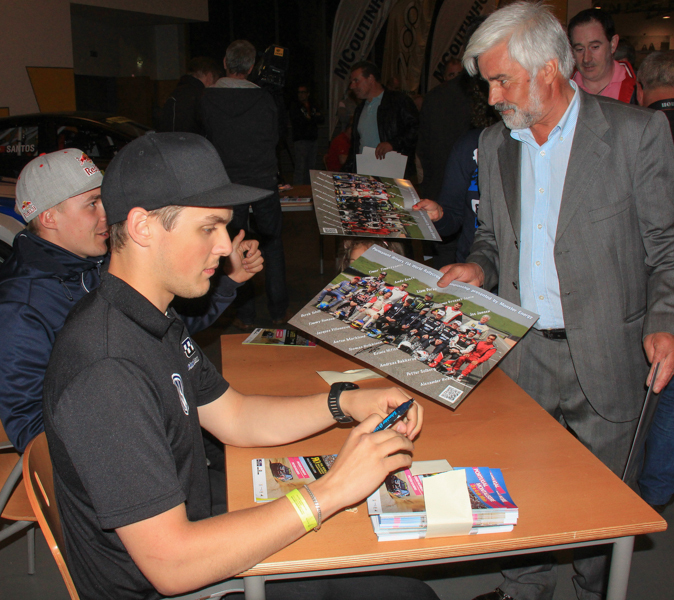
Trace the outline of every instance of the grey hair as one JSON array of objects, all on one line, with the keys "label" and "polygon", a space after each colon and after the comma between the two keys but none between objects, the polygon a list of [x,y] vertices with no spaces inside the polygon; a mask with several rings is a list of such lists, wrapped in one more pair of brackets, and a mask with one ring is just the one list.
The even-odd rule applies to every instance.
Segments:
[{"label": "grey hair", "polygon": [[256,57],[256,51],[254,46],[246,40],[237,40],[228,45],[225,56],[226,68],[230,73],[247,75],[254,65]]},{"label": "grey hair", "polygon": [[463,66],[472,77],[478,73],[478,57],[501,43],[507,42],[509,57],[520,64],[533,78],[549,60],[557,59],[559,72],[568,79],[571,75],[575,64],[568,38],[561,25],[548,6],[542,3],[519,1],[493,12],[472,36],[463,57]]},{"label": "grey hair", "polygon": [[660,52],[654,52],[648,55],[643,61],[638,69],[637,80],[643,87],[647,91],[663,87],[674,87],[674,50]]}]

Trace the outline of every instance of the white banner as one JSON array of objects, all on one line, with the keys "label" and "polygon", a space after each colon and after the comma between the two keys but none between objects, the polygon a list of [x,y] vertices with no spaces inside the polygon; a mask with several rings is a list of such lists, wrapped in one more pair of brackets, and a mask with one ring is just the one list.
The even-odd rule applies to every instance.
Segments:
[{"label": "white banner", "polygon": [[333,30],[330,69],[330,115],[329,130],[331,135],[336,123],[336,113],[339,102],[344,96],[349,86],[351,66],[357,62],[366,59],[371,50],[380,31],[387,18],[390,11],[396,0],[341,0],[336,13]]},{"label": "white banner", "polygon": [[399,78],[403,92],[418,92],[421,73],[424,66],[427,39],[431,25],[436,0],[401,0],[390,13],[388,21],[386,42],[382,70],[382,79],[385,83],[391,77]]},{"label": "white banner", "polygon": [[447,63],[451,57],[459,58],[466,42],[466,32],[472,21],[479,16],[491,14],[496,8],[496,0],[438,0],[438,4],[443,3],[438,7],[437,15],[429,42],[431,49],[429,58],[427,80],[427,92],[443,81],[440,69],[441,65]]}]

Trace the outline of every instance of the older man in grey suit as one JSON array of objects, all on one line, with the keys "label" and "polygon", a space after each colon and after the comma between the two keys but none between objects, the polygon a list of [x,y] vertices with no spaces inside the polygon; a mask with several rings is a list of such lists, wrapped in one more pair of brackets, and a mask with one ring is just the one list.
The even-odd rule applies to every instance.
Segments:
[{"label": "older man in grey suit", "polygon": [[[520,1],[495,12],[473,35],[464,56],[464,65],[471,75],[478,71],[490,84],[490,102],[501,114],[504,122],[485,130],[479,144],[480,224],[467,264],[445,266],[441,286],[455,279],[490,289],[498,285],[500,296],[542,315],[536,326],[503,362],[503,369],[620,477],[623,471],[644,397],[644,384],[650,378],[648,362],[661,364],[654,391],[664,388],[674,370],[674,205],[672,187],[674,180],[674,148],[664,115],[583,93],[569,79],[574,61],[563,28],[546,7]],[[503,588],[479,598],[529,600],[552,597],[557,576],[549,563],[507,572]],[[603,591],[605,557],[577,561],[576,591],[580,599],[600,599]]]}]

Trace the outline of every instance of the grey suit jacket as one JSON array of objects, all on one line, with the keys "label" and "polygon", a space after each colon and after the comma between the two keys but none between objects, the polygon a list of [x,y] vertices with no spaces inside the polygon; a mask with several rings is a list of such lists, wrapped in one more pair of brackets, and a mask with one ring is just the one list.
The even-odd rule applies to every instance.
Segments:
[{"label": "grey suit jacket", "polygon": [[[562,196],[554,252],[567,337],[577,375],[586,397],[598,413],[614,422],[637,418],[644,396],[644,384],[648,369],[641,339],[649,333],[665,331],[674,333],[674,148],[665,115],[580,91],[580,108]],[[520,173],[520,145],[501,122],[483,131],[479,146],[480,224],[468,261],[477,263],[485,270],[485,290],[498,285],[499,295],[519,305]],[[526,338],[504,360],[503,369],[517,381],[521,347]]]}]

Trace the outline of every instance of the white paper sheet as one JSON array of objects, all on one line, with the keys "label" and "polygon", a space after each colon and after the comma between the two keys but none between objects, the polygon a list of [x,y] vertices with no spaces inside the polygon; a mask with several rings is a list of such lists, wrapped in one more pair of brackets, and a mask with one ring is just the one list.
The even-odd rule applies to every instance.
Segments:
[{"label": "white paper sheet", "polygon": [[356,369],[354,370],[348,370],[344,372],[332,371],[317,371],[318,375],[326,381],[330,385],[337,382],[355,382],[367,379],[378,378],[383,378],[383,376],[369,369]]},{"label": "white paper sheet", "polygon": [[363,154],[356,154],[357,168],[357,174],[366,175],[388,177],[403,179],[408,157],[397,152],[393,151],[387,153],[383,159],[377,159],[375,155],[375,149],[371,147],[363,147]]},{"label": "white paper sheet", "polygon": [[427,538],[469,534],[472,527],[472,514],[466,479],[465,470],[453,470],[436,475],[424,478],[423,483],[427,517]]}]

